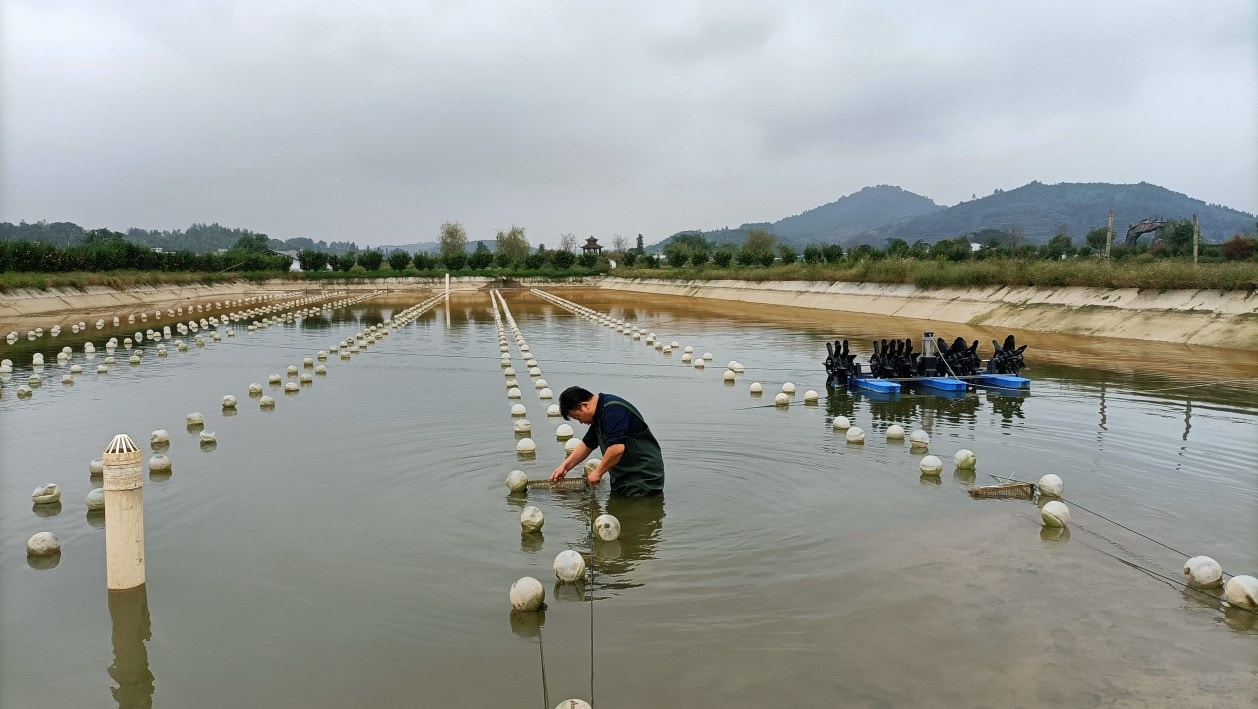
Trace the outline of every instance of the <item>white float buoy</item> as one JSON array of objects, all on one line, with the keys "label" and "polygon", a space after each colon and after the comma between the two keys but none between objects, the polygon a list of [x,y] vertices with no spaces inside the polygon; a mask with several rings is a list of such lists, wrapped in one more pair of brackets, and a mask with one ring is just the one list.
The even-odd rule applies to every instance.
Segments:
[{"label": "white float buoy", "polygon": [[151,473],[169,473],[172,469],[172,463],[170,458],[163,454],[154,454],[149,460],[149,469]]},{"label": "white float buoy", "polygon": [[517,433],[531,433],[531,424],[526,418],[516,419],[513,425],[514,431]]},{"label": "white float buoy", "polygon": [[1041,518],[1043,526],[1054,527],[1064,527],[1068,526],[1070,519],[1070,515],[1069,508],[1062,502],[1058,500],[1054,500],[1045,504],[1041,509]]},{"label": "white float buoy", "polygon": [[523,612],[538,611],[544,607],[545,590],[542,584],[536,579],[532,577],[522,577],[511,585],[509,595],[510,603],[513,610]]},{"label": "white float buoy", "polygon": [[216,435],[213,431],[207,430],[202,430],[199,435],[199,440],[202,445],[215,444],[217,441]]},{"label": "white float buoy", "polygon": [[520,514],[520,524],[523,533],[531,533],[539,531],[544,525],[545,520],[542,512],[539,507],[531,505],[524,508]]},{"label": "white float buoy", "polygon": [[542,388],[538,393],[539,399],[545,400],[553,398],[553,393],[551,389],[547,387],[548,388]]},{"label": "white float buoy", "polygon": [[807,390],[804,394],[804,402],[807,404],[814,404],[818,403],[819,399],[819,395],[817,391],[813,390]]},{"label": "white float buoy", "polygon": [[1211,557],[1205,556],[1194,556],[1187,560],[1183,568],[1183,572],[1187,578],[1187,584],[1199,588],[1210,588],[1221,584],[1223,571],[1221,565]]},{"label": "white float buoy", "polygon": [[169,431],[163,429],[153,430],[151,434],[150,439],[151,446],[155,448],[168,445],[170,441]]},{"label": "white float buoy", "polygon": [[789,395],[783,392],[779,392],[775,397],[774,404],[779,407],[784,407],[789,406],[791,400]]},{"label": "white float buoy", "polygon": [[235,396],[230,394],[222,397],[221,404],[223,409],[229,410],[237,408],[237,400]]},{"label": "white float buoy", "polygon": [[845,416],[839,415],[834,418],[832,422],[832,428],[835,430],[843,430],[845,431],[849,429],[851,425],[849,419]]},{"label": "white float buoy", "polygon": [[1040,493],[1056,497],[1060,497],[1064,489],[1064,482],[1059,476],[1050,473],[1042,476],[1037,484]]},{"label": "white float buoy", "polygon": [[928,445],[930,440],[929,435],[923,430],[920,429],[913,431],[909,438],[911,445],[915,447],[924,447]]},{"label": "white float buoy", "polygon": [[938,457],[933,455],[926,455],[919,462],[919,469],[922,474],[930,476],[937,476],[941,473],[943,466],[942,460]]},{"label": "white float buoy", "polygon": [[27,545],[27,551],[29,556],[51,556],[60,552],[61,545],[59,540],[52,532],[39,532],[29,538]]},{"label": "white float buoy", "polygon": [[284,391],[288,393],[294,393],[300,391],[300,384],[294,381],[290,381],[284,384]]},{"label": "white float buoy", "polygon": [[274,408],[276,402],[273,397],[264,395],[259,398],[259,404],[260,408]]},{"label": "white float buoy", "polygon": [[554,709],[593,709],[591,704],[579,698],[572,698],[561,701]]},{"label": "white float buoy", "polygon": [[762,385],[758,382],[752,382],[749,387],[749,390],[752,395],[760,395],[763,391]]},{"label": "white float buoy", "polygon": [[574,431],[571,425],[565,423],[559,425],[556,429],[556,438],[559,440],[567,440],[572,438],[574,434]]},{"label": "white float buoy", "polygon": [[902,441],[905,437],[905,432],[902,426],[898,424],[891,424],[886,430],[885,436],[887,440],[896,441]]},{"label": "white float buoy", "polygon": [[85,499],[85,505],[88,511],[103,511],[105,508],[105,496],[103,488],[93,488],[87,495]]},{"label": "white float buoy", "polygon": [[584,577],[586,567],[583,557],[576,551],[569,549],[561,552],[554,558],[553,567],[556,576],[561,582],[572,583]]},{"label": "white float buoy", "polygon": [[578,445],[580,441],[574,437],[569,439],[565,443],[565,452],[570,453],[576,450]]},{"label": "white float buoy", "polygon": [[38,486],[34,491],[31,496],[32,501],[37,505],[52,504],[58,502],[61,496],[61,490],[56,483],[45,483]]},{"label": "white float buoy", "polygon": [[518,441],[516,447],[517,453],[521,453],[526,454],[535,453],[536,449],[536,443],[530,438],[523,438]]},{"label": "white float buoy", "polygon": [[784,382],[781,388],[781,391],[789,395],[794,395],[796,388],[793,382]]},{"label": "white float buoy", "polygon": [[187,415],[186,422],[188,426],[199,426],[204,424],[204,416],[199,412],[192,412]]},{"label": "white float buoy", "polygon": [[104,464],[103,457],[99,457],[91,460],[89,464],[89,474],[92,476],[98,476],[103,475],[104,469]]},{"label": "white float buoy", "polygon": [[863,444],[865,441],[865,434],[862,428],[857,426],[851,426],[846,431],[845,437],[847,442],[851,444]]},{"label": "white float buoy", "polygon": [[594,526],[595,532],[600,539],[604,541],[613,541],[617,539],[621,532],[621,525],[619,521],[615,516],[608,514],[603,514],[594,519]]},{"label": "white float buoy", "polygon": [[527,411],[525,406],[521,403],[513,404],[510,410],[511,415],[515,417],[521,417],[526,415]]},{"label": "white float buoy", "polygon": [[1226,584],[1224,590],[1224,598],[1230,605],[1251,610],[1258,610],[1258,578],[1247,575],[1238,575],[1229,580]]},{"label": "white float buoy", "polygon": [[558,404],[550,404],[547,408],[547,413],[548,417],[556,417],[562,415]]},{"label": "white float buoy", "polygon": [[956,468],[963,470],[973,470],[976,465],[976,456],[974,452],[968,449],[960,449],[953,455],[953,461]]},{"label": "white float buoy", "polygon": [[723,374],[723,381],[728,382],[733,382],[736,378],[736,374],[732,370],[726,369]]},{"label": "white float buoy", "polygon": [[513,492],[517,492],[524,491],[527,487],[528,480],[527,475],[523,470],[511,470],[506,479],[506,486]]}]

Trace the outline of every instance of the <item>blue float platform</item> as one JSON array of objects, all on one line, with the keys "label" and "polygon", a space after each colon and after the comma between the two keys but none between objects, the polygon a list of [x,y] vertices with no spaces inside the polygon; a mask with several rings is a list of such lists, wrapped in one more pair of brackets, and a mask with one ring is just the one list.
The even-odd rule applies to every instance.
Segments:
[{"label": "blue float platform", "polygon": [[857,377],[850,380],[851,385],[857,388],[869,391],[887,393],[896,393],[900,392],[901,388],[900,384],[896,382],[873,378],[861,378]]},{"label": "blue float platform", "polygon": [[924,387],[940,391],[959,391],[964,392],[967,388],[967,382],[957,379],[942,377],[927,377],[913,382]]},{"label": "blue float platform", "polygon": [[980,384],[987,386],[997,387],[1011,389],[1029,389],[1031,380],[1020,376],[996,374],[982,374],[975,381]]}]

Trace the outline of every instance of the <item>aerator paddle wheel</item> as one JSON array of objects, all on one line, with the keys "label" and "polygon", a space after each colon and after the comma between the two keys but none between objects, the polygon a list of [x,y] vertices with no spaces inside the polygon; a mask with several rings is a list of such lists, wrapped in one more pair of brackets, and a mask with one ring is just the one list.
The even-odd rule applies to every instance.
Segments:
[{"label": "aerator paddle wheel", "polygon": [[850,379],[860,375],[860,365],[856,363],[856,355],[850,353],[848,340],[836,341],[826,343],[828,355],[824,362],[827,373],[827,388],[837,388],[846,386]]},{"label": "aerator paddle wheel", "polygon": [[994,340],[992,341],[995,351],[992,357],[988,362],[988,372],[1001,374],[1018,375],[1021,369],[1026,366],[1023,355],[1027,345],[1016,346],[1014,335],[1010,334],[1005,339],[1003,346]]},{"label": "aerator paddle wheel", "polygon": [[1023,355],[1028,345],[1017,345],[1013,335],[1006,336],[1003,345],[993,340],[994,354],[985,363],[978,354],[979,340],[968,343],[959,336],[949,344],[943,337],[936,338],[933,332],[924,332],[921,343],[922,351],[915,351],[913,338],[873,340],[866,373],[851,350],[849,340],[837,340],[826,343],[828,354],[824,362],[827,374],[827,388],[836,388],[851,384],[880,391],[899,391],[896,382],[906,382],[949,391],[964,391],[969,384],[1014,388],[1027,388],[1030,382],[1018,374],[1026,365]]}]

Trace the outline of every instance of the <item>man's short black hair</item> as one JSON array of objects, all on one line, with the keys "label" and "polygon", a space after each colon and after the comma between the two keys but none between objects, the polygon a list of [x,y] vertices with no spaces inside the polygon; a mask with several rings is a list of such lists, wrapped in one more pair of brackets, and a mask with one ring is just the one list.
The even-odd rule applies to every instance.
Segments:
[{"label": "man's short black hair", "polygon": [[564,390],[559,397],[559,404],[561,416],[565,421],[570,419],[569,412],[577,408],[583,403],[592,399],[595,395],[584,388],[577,386],[571,386]]}]

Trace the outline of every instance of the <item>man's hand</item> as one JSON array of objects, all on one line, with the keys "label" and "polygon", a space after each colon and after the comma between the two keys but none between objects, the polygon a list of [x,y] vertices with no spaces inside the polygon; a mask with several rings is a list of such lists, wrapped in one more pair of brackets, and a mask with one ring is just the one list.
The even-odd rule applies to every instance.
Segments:
[{"label": "man's hand", "polygon": [[566,475],[566,471],[562,463],[552,473],[549,479],[553,481],[563,479]]},{"label": "man's hand", "polygon": [[596,471],[592,471],[586,476],[588,482],[592,487],[600,483],[603,474]]}]

